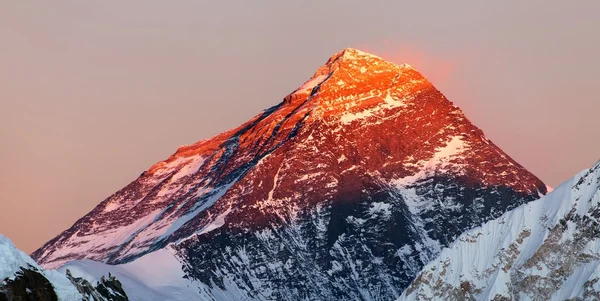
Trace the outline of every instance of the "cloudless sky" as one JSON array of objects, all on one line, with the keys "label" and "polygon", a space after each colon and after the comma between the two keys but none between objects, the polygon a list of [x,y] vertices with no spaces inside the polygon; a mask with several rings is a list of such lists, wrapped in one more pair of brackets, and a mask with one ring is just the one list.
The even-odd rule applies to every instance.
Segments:
[{"label": "cloudless sky", "polygon": [[311,76],[332,54],[348,46],[363,49],[398,63],[410,63],[422,72],[502,149],[552,187],[600,159],[600,58],[600,17],[600,1],[400,1],[90,1],[0,1],[0,231],[28,253],[67,228],[110,194],[125,186],[153,164],[168,157],[179,146],[201,140],[238,125],[281,100]]}]

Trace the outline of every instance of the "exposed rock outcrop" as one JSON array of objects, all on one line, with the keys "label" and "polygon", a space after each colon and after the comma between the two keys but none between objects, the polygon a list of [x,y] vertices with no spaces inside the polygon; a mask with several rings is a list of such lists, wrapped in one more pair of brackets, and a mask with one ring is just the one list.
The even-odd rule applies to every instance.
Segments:
[{"label": "exposed rock outcrop", "polygon": [[67,268],[66,273],[67,277],[84,297],[84,300],[89,301],[129,301],[127,295],[123,289],[122,284],[113,276],[109,274],[108,280],[104,277],[94,286],[88,281],[80,277],[74,277]]},{"label": "exposed rock outcrop", "polygon": [[40,273],[38,269],[32,266],[22,268],[15,274],[13,279],[6,279],[0,283],[0,301],[58,301],[57,296],[51,283],[44,275]]}]

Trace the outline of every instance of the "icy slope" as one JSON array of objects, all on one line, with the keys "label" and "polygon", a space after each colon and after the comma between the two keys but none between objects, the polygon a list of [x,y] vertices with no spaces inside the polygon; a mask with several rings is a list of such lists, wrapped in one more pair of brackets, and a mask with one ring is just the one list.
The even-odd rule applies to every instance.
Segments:
[{"label": "icy slope", "polygon": [[30,266],[37,267],[37,263],[24,253],[16,248],[9,239],[4,236],[0,234],[0,279],[10,278],[14,277],[15,273],[21,269],[21,267],[26,267]]},{"label": "icy slope", "polygon": [[600,165],[599,161],[595,166],[561,185],[545,197],[522,206],[461,236],[450,248],[443,250],[439,258],[428,264],[405,292],[399,300],[600,300]]},{"label": "icy slope", "polygon": [[[59,300],[68,301],[77,300],[81,300],[82,296],[67,278],[65,275],[53,270],[43,270],[27,255],[15,247],[9,239],[0,234],[0,297],[2,297],[3,286],[9,281],[19,280],[19,275],[26,270],[39,274],[47,279],[50,283]],[[44,289],[31,286],[29,290],[40,289]]]}]

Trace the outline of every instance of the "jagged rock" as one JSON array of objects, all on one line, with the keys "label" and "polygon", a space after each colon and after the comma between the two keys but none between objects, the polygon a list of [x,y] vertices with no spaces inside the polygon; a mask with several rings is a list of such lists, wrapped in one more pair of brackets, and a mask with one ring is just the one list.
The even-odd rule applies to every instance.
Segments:
[{"label": "jagged rock", "polygon": [[18,271],[13,279],[6,279],[0,283],[0,301],[57,301],[57,296],[52,285],[46,277],[42,274],[33,265],[26,268],[22,268]]},{"label": "jagged rock", "polygon": [[87,280],[80,277],[74,277],[68,268],[65,273],[67,277],[84,297],[84,300],[89,301],[127,301],[129,300],[119,280],[118,280],[113,276],[109,274],[109,280],[106,280],[104,276],[102,276],[100,282],[97,283],[95,287]]}]

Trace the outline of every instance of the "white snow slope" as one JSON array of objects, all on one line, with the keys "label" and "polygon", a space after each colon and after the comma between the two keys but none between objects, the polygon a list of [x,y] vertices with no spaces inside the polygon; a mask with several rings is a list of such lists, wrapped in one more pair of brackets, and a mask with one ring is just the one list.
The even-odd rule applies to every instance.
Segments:
[{"label": "white snow slope", "polygon": [[600,161],[595,166],[582,172],[572,179],[562,184],[551,193],[540,199],[521,206],[482,226],[467,232],[459,237],[450,248],[444,249],[438,258],[425,266],[418,276],[398,300],[600,300]]},{"label": "white snow slope", "polygon": [[185,274],[182,270],[182,264],[174,254],[172,247],[166,247],[139,258],[132,262],[118,265],[110,265],[90,260],[77,260],[69,262],[58,269],[63,275],[69,269],[73,276],[83,278],[94,284],[104,275],[112,274],[120,281],[130,301],[173,301],[208,300],[213,297],[220,298],[217,300],[244,300],[245,296],[243,292],[228,291],[226,295],[218,287],[210,288],[201,283],[184,278]]},{"label": "white snow slope", "polygon": [[64,273],[68,268],[73,276],[83,278],[94,284],[109,273],[115,276],[121,283],[125,292],[131,301],[170,300],[201,300],[198,292],[198,285],[190,282],[183,278],[183,273],[181,269],[181,263],[172,255],[170,247],[153,252],[130,263],[119,265],[108,265],[100,262],[89,260],[78,260],[72,261],[61,267],[58,270]]},{"label": "white snow slope", "polygon": [[16,275],[15,274],[23,268],[28,269],[37,269],[38,272],[46,277],[53,286],[59,300],[62,301],[81,300],[82,296],[67,278],[65,275],[53,270],[42,270],[35,261],[26,254],[15,247],[11,241],[0,233],[0,284],[8,279],[14,279]]}]

